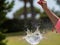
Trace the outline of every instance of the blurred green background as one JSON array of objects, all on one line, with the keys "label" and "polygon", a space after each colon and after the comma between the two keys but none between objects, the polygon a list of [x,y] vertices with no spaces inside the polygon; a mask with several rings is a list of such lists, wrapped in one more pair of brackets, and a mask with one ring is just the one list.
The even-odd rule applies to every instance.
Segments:
[{"label": "blurred green background", "polygon": [[[42,42],[38,45],[60,45],[59,41],[60,43],[60,35],[55,33],[54,31],[53,33],[51,32],[53,25],[48,17],[44,11],[41,7],[41,6],[37,4],[37,0],[0,0],[0,45],[30,45],[24,40],[18,40],[21,39],[26,33],[24,32],[28,29],[27,28],[31,30],[35,31],[36,27],[39,26],[40,26],[40,31],[43,32],[44,30],[45,34],[43,35],[47,36],[48,39],[46,40],[47,39],[40,41]],[[52,12],[53,12],[58,16],[60,17],[60,8],[59,10],[60,6],[60,0],[47,0],[48,7],[50,8]]]}]

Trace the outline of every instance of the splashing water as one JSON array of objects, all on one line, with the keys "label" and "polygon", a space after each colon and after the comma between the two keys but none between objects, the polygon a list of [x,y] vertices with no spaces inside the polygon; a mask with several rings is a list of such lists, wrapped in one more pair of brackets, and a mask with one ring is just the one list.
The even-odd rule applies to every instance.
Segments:
[{"label": "splashing water", "polygon": [[43,37],[39,30],[39,27],[37,27],[36,31],[32,33],[28,28],[26,33],[28,34],[24,37],[25,40],[32,45],[36,45],[40,43],[39,42],[43,39]]}]

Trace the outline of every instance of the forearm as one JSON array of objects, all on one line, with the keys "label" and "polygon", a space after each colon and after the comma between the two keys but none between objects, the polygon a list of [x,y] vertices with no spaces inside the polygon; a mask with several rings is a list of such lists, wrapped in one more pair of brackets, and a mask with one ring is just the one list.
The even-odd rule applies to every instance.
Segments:
[{"label": "forearm", "polygon": [[46,8],[43,8],[46,13],[52,22],[54,26],[56,24],[59,18],[59,17],[55,15],[52,11],[45,7]]}]

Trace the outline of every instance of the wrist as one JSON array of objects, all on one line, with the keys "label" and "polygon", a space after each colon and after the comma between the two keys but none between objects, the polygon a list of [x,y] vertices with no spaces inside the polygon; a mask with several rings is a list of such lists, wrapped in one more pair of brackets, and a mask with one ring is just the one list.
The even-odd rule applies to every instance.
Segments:
[{"label": "wrist", "polygon": [[44,10],[49,8],[46,6],[47,7],[42,6],[42,7]]}]

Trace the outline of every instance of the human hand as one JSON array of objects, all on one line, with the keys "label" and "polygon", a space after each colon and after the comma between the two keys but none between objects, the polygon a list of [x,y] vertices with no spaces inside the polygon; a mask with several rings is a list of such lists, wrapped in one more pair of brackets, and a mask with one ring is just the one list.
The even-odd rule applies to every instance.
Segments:
[{"label": "human hand", "polygon": [[38,4],[42,6],[42,8],[46,8],[47,6],[47,1],[43,0],[39,0],[38,3]]}]

